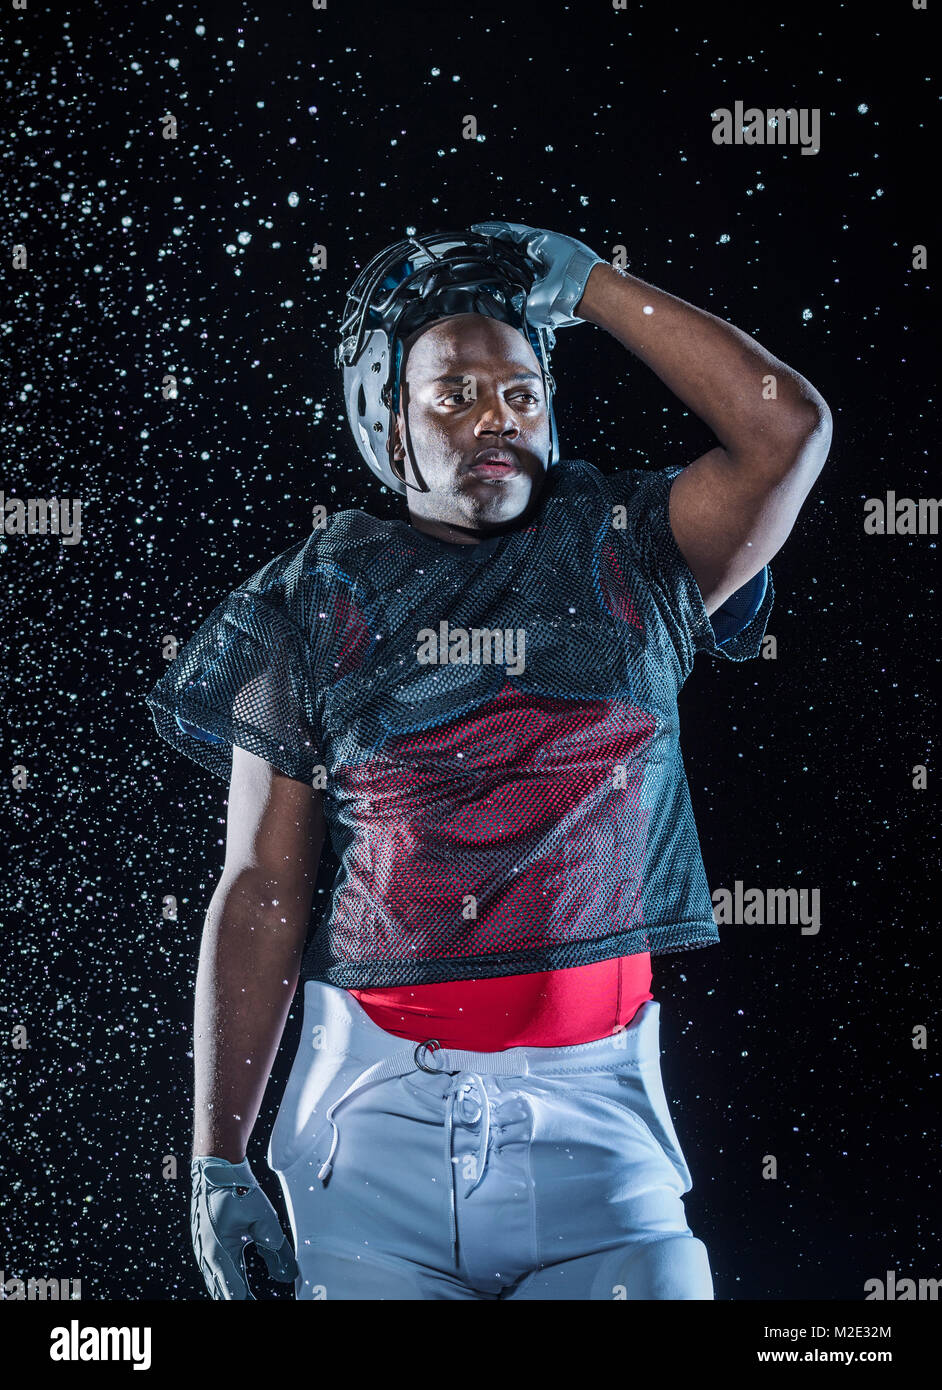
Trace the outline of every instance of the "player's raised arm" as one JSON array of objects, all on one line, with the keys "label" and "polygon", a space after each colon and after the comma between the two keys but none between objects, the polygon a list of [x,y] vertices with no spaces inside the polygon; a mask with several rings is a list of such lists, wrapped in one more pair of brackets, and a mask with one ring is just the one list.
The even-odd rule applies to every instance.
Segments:
[{"label": "player's raised arm", "polygon": [[676,542],[697,582],[708,613],[712,613],[766,565],[782,546],[827,456],[831,437],[831,416],[825,401],[810,383],[733,325],[602,262],[593,266],[576,309],[579,316],[607,330],[648,365],[675,394],[711,428],[721,443],[685,468],[673,482],[670,497],[670,523]]}]

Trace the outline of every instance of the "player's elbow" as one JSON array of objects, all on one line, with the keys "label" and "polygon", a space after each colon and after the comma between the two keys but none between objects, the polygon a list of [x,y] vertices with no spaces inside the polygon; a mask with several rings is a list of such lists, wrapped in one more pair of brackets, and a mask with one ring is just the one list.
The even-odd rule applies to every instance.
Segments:
[{"label": "player's elbow", "polygon": [[808,401],[796,437],[795,454],[793,468],[799,468],[809,479],[817,476],[827,459],[833,436],[833,421],[830,409],[820,393],[814,392],[814,398]]},{"label": "player's elbow", "polygon": [[831,412],[825,400],[809,383],[802,381],[802,388],[789,402],[787,408],[776,421],[774,430],[767,433],[763,441],[764,462],[767,470],[777,483],[792,482],[799,475],[810,485],[823,466],[829,453],[833,432],[833,422]]},{"label": "player's elbow", "polygon": [[204,931],[212,935],[251,944],[251,951],[261,950],[265,941],[285,940],[292,943],[303,943],[309,924],[313,893],[314,872],[295,872],[287,868],[275,873],[266,868],[255,866],[223,870],[207,909]]}]

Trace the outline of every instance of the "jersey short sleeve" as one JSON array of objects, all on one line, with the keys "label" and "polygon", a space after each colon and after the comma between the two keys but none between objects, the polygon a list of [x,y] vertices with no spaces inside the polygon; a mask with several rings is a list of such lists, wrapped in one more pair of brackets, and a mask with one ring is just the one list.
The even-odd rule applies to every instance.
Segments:
[{"label": "jersey short sleeve", "polygon": [[707,613],[697,582],[677,545],[669,520],[669,499],[671,484],[684,469],[677,467],[654,471],[626,470],[605,478],[615,521],[650,592],[679,657],[686,676],[698,651],[713,657],[739,661],[758,657],[775,596],[770,569],[767,565],[711,614]]},{"label": "jersey short sleeve", "polygon": [[319,744],[316,701],[307,646],[298,626],[278,602],[243,587],[230,594],[208,616],[146,698],[158,731],[173,747],[226,781],[231,773],[233,745],[264,758],[287,776],[313,786],[322,758]]}]

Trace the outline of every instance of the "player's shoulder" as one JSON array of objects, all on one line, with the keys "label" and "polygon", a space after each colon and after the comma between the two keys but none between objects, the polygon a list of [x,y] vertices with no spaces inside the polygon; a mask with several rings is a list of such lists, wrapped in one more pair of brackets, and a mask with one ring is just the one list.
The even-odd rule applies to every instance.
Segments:
[{"label": "player's shoulder", "polygon": [[569,458],[560,460],[548,471],[546,488],[550,494],[574,495],[598,493],[604,483],[604,475],[597,467],[585,460],[578,458]]},{"label": "player's shoulder", "polygon": [[555,475],[552,491],[563,502],[582,503],[586,510],[597,510],[600,506],[608,514],[617,507],[624,523],[624,514],[632,515],[640,522],[643,518],[650,522],[662,512],[666,517],[667,500],[673,481],[683,468],[675,466],[654,469],[641,467],[604,471],[583,459],[563,460],[550,472]]},{"label": "player's shoulder", "polygon": [[583,460],[572,460],[558,466],[571,470],[574,479],[589,481],[607,491],[628,490],[632,491],[669,483],[684,469],[675,465],[657,468],[641,467],[623,468],[603,471]]},{"label": "player's shoulder", "polygon": [[238,585],[238,593],[250,595],[286,612],[303,626],[309,620],[312,608],[325,603],[331,593],[354,589],[381,561],[389,568],[397,548],[393,543],[401,531],[396,525],[358,509],[345,509],[332,513],[322,513],[309,534],[257,568]]}]

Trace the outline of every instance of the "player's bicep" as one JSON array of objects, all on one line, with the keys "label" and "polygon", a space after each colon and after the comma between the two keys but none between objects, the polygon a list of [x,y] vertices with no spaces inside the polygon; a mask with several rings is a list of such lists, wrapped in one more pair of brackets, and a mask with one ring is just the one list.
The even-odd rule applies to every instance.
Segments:
[{"label": "player's bicep", "polygon": [[783,476],[733,463],[725,449],[716,447],[683,469],[672,482],[669,503],[670,526],[677,545],[697,583],[708,615],[716,611],[726,600],[762,570],[784,544],[813,483],[817,471],[796,467]]},{"label": "player's bicep", "polygon": [[304,782],[287,776],[263,758],[234,745],[229,793],[224,879],[243,877],[263,886],[264,891],[281,895],[277,906],[283,907],[286,921],[307,925],[325,832],[322,792]]}]

